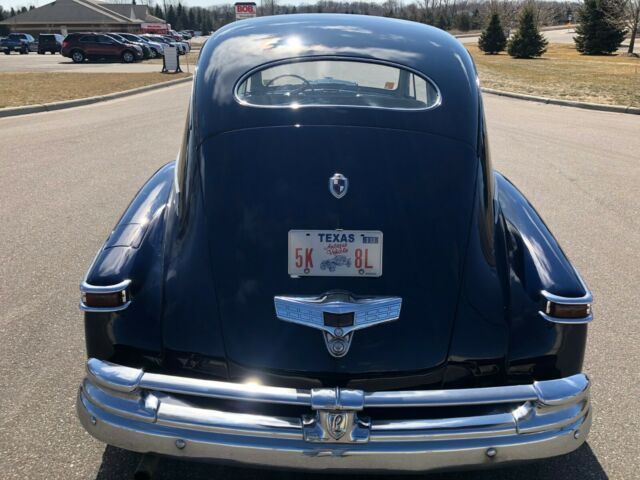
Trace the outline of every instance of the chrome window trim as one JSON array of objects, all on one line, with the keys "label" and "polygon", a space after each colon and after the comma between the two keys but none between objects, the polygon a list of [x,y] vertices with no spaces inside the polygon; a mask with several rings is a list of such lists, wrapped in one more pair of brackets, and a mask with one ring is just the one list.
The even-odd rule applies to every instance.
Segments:
[{"label": "chrome window trim", "polygon": [[[286,109],[297,110],[305,108],[348,108],[416,112],[423,112],[432,110],[441,106],[443,100],[441,91],[437,83],[428,76],[421,72],[409,67],[393,62],[370,58],[360,57],[354,57],[342,55],[309,55],[307,56],[293,57],[286,59],[265,63],[253,68],[241,76],[236,82],[233,89],[233,96],[237,103],[245,107],[273,109]],[[409,72],[421,78],[431,85],[436,92],[437,96],[437,100],[431,105],[423,108],[386,107],[362,105],[319,105],[315,104],[294,106],[288,105],[259,105],[247,102],[239,97],[238,91],[243,82],[256,73],[272,67],[293,63],[311,62],[312,61],[346,61],[371,64],[376,64],[395,68]]]}]

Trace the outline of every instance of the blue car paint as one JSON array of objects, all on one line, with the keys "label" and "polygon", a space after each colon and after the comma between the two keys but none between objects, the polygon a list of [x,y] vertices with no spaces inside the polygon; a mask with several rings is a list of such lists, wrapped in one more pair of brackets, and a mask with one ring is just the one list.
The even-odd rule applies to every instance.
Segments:
[{"label": "blue car paint", "polygon": [[[581,371],[587,326],[550,324],[539,317],[542,287],[558,294],[579,296],[585,293],[574,269],[534,209],[506,179],[493,171],[488,153],[482,104],[473,64],[466,50],[448,34],[420,24],[373,17],[333,15],[289,15],[275,24],[268,18],[233,23],[215,33],[201,52],[183,146],[178,162],[162,168],[139,193],[90,269],[88,280],[102,286],[130,277],[133,301],[129,309],[111,314],[86,313],[88,355],[144,368],[231,379],[257,375],[267,384],[306,387],[325,385],[372,389],[498,385],[569,376]],[[248,72],[263,65],[302,56],[387,62],[420,72],[441,88],[443,104],[430,111],[397,111],[386,109],[330,108],[268,109],[243,106],[232,98],[235,85]],[[331,359],[315,331],[277,321],[271,307],[274,293],[316,294],[335,288],[364,294],[403,295],[403,313],[400,321],[361,332],[345,358]],[[381,278],[289,278],[286,273],[286,232],[291,229],[381,229],[385,235],[385,272]],[[326,180],[338,170],[350,177],[350,194],[338,201],[326,191]],[[300,49],[277,48],[296,35]]]}]

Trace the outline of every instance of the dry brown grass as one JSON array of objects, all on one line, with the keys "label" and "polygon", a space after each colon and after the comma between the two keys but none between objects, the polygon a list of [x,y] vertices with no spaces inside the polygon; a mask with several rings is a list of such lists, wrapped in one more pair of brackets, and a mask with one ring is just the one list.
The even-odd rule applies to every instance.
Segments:
[{"label": "dry brown grass", "polygon": [[4,73],[0,74],[0,108],[47,103],[107,94],[131,89],[157,83],[173,80],[187,76],[189,74],[135,73]]},{"label": "dry brown grass", "polygon": [[514,59],[504,53],[497,55],[486,55],[479,51],[476,45],[466,45],[477,65],[482,86],[501,90],[560,99],[640,107],[640,59],[622,55],[600,56],[589,56],[579,54],[572,45],[558,44],[550,44],[547,52],[542,58],[530,60]]}]

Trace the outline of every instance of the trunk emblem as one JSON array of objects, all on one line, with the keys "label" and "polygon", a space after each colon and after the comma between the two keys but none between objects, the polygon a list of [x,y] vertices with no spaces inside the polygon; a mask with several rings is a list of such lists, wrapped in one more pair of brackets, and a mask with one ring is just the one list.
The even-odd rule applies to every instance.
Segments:
[{"label": "trunk emblem", "polygon": [[348,190],[349,183],[348,178],[340,173],[335,173],[329,180],[329,189],[331,193],[335,198],[339,199],[345,196]]},{"label": "trunk emblem", "polygon": [[335,358],[342,358],[348,353],[355,331],[399,319],[402,302],[401,297],[356,297],[347,292],[333,291],[317,297],[279,296],[274,297],[274,304],[277,318],[284,321],[298,324],[317,329],[322,331],[328,352]]}]

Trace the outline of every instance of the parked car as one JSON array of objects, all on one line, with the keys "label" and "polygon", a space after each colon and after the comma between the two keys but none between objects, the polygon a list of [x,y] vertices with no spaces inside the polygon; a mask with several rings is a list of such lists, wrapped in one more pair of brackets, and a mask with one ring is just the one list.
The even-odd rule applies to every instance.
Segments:
[{"label": "parked car", "polygon": [[128,33],[119,33],[119,35],[123,37],[127,40],[135,43],[140,42],[145,45],[150,49],[150,57],[155,58],[163,55],[164,45],[158,42],[154,42],[143,36],[136,35]]},{"label": "parked car", "polygon": [[129,43],[124,43],[119,41],[104,34],[90,33],[71,33],[64,39],[61,52],[63,56],[71,58],[76,63],[81,63],[86,60],[118,58],[126,63],[130,63],[139,60],[143,59],[143,52],[140,46]]},{"label": "parked car", "polygon": [[189,52],[190,50],[190,45],[188,42],[181,40],[177,40],[172,37],[168,35],[165,35],[164,38],[178,47],[181,53],[181,54],[185,54]]},{"label": "parked car", "polygon": [[21,54],[29,54],[32,49],[35,48],[36,43],[34,37],[29,34],[21,33],[11,33],[5,38],[0,41],[0,48],[7,56],[13,51],[18,52]]},{"label": "parked car", "polygon": [[[493,466],[566,454],[584,443],[592,423],[588,378],[582,372],[588,323],[592,320],[590,292],[537,212],[518,189],[491,166],[482,98],[472,58],[462,44],[444,31],[419,23],[374,16],[314,14],[251,18],[219,29],[202,49],[178,159],[159,169],[138,193],[99,252],[81,284],[88,358],[87,374],[79,390],[77,411],[84,428],[98,440],[129,450],[184,458],[328,472],[412,472]],[[338,254],[346,257],[352,265],[322,270],[322,262]]]},{"label": "parked car", "polygon": [[177,48],[179,55],[184,55],[187,51],[185,45],[181,42],[175,42],[172,38],[161,35],[146,35],[146,38],[166,45],[172,46]]},{"label": "parked car", "polygon": [[121,34],[110,32],[105,34],[106,35],[124,44],[129,44],[136,45],[142,49],[143,59],[147,59],[152,58],[151,48],[144,42],[137,40],[138,39],[132,40],[125,37]]},{"label": "parked car", "polygon": [[61,50],[64,37],[59,34],[40,34],[38,38],[38,54],[44,54],[49,51],[52,54],[59,53]]},{"label": "parked car", "polygon": [[178,42],[182,42],[184,39],[183,35],[174,30],[169,30],[167,34],[167,36]]}]

